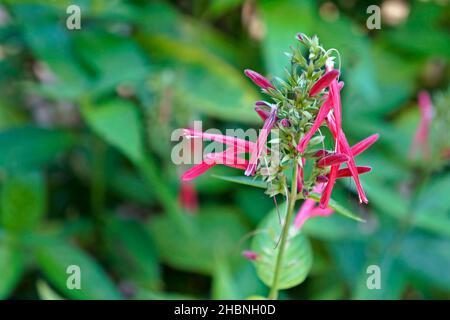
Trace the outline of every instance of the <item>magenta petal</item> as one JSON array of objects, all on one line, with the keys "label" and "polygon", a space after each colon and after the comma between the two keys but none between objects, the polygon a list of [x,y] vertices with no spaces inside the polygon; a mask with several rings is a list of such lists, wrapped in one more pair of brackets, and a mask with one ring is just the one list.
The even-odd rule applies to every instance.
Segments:
[{"label": "magenta petal", "polygon": [[264,124],[260,134],[257,141],[256,146],[251,153],[249,164],[244,174],[248,176],[255,174],[258,160],[262,152],[265,148],[265,146],[268,136],[276,121],[276,108],[274,108],[269,116],[266,120]]},{"label": "magenta petal", "polygon": [[229,145],[233,146],[241,150],[249,151],[253,148],[256,147],[255,143],[234,137],[226,136],[227,135],[214,134],[203,132],[196,131],[191,129],[184,129],[183,132],[184,136],[195,138],[200,138],[212,141],[220,142]]},{"label": "magenta petal", "polygon": [[346,162],[350,159],[349,158],[346,154],[339,153],[335,153],[324,157],[322,158],[317,162],[317,166],[321,168]]},{"label": "magenta petal", "polygon": [[327,99],[320,108],[317,116],[314,122],[312,127],[309,130],[302,138],[298,145],[296,147],[299,153],[303,153],[307,147],[308,144],[310,140],[316,131],[319,129],[323,122],[326,118],[331,108],[330,100]]},{"label": "magenta petal", "polygon": [[252,70],[248,69],[247,68],[244,72],[246,76],[250,78],[255,84],[262,88],[267,90],[267,89],[271,88],[273,89],[274,87],[265,77],[258,73]]},{"label": "magenta petal", "polygon": [[370,147],[372,144],[376,142],[379,137],[379,134],[374,134],[370,136],[359,142],[353,146],[352,145],[351,149],[353,156],[356,156],[360,154]]},{"label": "magenta petal", "polygon": [[181,179],[183,181],[188,181],[194,179],[204,173],[215,165],[215,163],[210,164],[203,162],[197,165],[196,165],[188,170],[182,174]]},{"label": "magenta petal", "polygon": [[256,105],[255,110],[263,121],[264,121],[269,117],[270,113],[270,112],[259,106],[257,106]]},{"label": "magenta petal", "polygon": [[[352,176],[350,169],[346,168],[342,169],[340,169],[337,174],[337,178],[341,178],[350,177]],[[357,170],[358,174],[363,174],[371,171],[372,169],[371,167],[365,166],[357,166]]]},{"label": "magenta petal", "polygon": [[339,76],[339,71],[335,69],[332,69],[324,74],[321,78],[317,80],[317,81],[312,87],[309,93],[309,96],[312,97],[319,93],[321,91],[325,88],[329,86],[332,82],[334,80]]}]

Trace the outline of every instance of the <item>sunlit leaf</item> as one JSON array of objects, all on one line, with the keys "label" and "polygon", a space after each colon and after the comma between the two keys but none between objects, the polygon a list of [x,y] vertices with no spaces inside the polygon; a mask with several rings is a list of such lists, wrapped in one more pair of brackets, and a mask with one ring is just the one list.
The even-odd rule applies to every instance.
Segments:
[{"label": "sunlit leaf", "polygon": [[139,118],[137,107],[129,101],[118,100],[110,100],[99,105],[85,104],[82,109],[83,116],[89,125],[95,132],[109,143],[117,148],[132,160],[137,161],[141,160],[143,156],[143,141],[142,124]]}]

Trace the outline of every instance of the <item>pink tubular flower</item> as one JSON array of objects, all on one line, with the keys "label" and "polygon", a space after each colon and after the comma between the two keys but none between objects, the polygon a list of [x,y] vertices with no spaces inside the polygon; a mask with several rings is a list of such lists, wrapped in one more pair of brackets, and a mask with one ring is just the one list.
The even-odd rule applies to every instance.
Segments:
[{"label": "pink tubular flower", "polygon": [[265,144],[267,140],[269,134],[275,123],[277,119],[277,110],[274,106],[269,116],[264,123],[263,128],[262,128],[257,140],[256,147],[252,150],[249,163],[245,173],[246,176],[254,175],[256,170],[257,164],[263,150],[265,150]]},{"label": "pink tubular flower", "polygon": [[254,83],[263,89],[269,90],[267,89],[271,88],[274,89],[274,87],[265,77],[258,73],[252,70],[248,69],[247,68],[244,72],[246,76],[250,78]]},{"label": "pink tubular flower", "polygon": [[237,149],[247,152],[256,146],[255,143],[234,137],[226,136],[227,135],[214,134],[203,132],[196,131],[191,129],[183,129],[183,135],[190,138],[202,138],[207,140],[219,142],[224,144],[233,146]]},{"label": "pink tubular flower", "polygon": [[339,71],[334,69],[332,69],[324,74],[321,78],[319,78],[317,82],[313,85],[309,93],[309,96],[312,97],[314,96],[330,85],[332,81],[336,79],[339,75]]},{"label": "pink tubular flower", "polygon": [[[328,175],[328,181],[325,188],[320,200],[319,205],[319,207],[323,209],[327,208],[329,200],[330,200],[332,191],[333,188],[337,178],[337,174],[340,166],[340,164],[336,164],[338,165],[332,165],[330,171]],[[339,145],[337,145],[337,152],[339,152]]]},{"label": "pink tubular flower", "polygon": [[332,106],[329,100],[330,99],[327,99],[320,108],[312,127],[309,130],[302,138],[298,145],[297,146],[297,151],[302,154],[305,150],[310,140],[323,123],[331,109]]},{"label": "pink tubular flower", "polygon": [[[351,148],[342,129],[342,117],[340,91],[343,87],[343,83],[338,83],[339,71],[327,66],[327,73],[319,79],[310,91],[310,96],[314,96],[325,88],[329,86],[329,93],[321,107],[311,128],[302,138],[297,146],[297,151],[302,154],[306,149],[310,140],[325,120],[336,142],[336,153],[343,155],[341,159],[324,157],[316,163],[320,167],[325,167],[331,165],[330,173],[327,175],[328,181],[322,196],[320,203],[321,208],[326,208],[336,179],[338,178],[339,167],[342,162],[347,162],[348,169],[355,182],[358,192],[360,202],[368,203],[368,201],[359,179],[357,167],[353,157],[361,153],[371,145],[378,139],[379,135],[375,134],[363,140]],[[334,114],[329,114],[332,109]]]},{"label": "pink tubular flower", "polygon": [[187,211],[187,212],[194,213],[197,211],[198,207],[198,199],[196,190],[193,184],[189,183],[185,181],[182,181],[180,185],[179,198],[179,202],[181,207]]},{"label": "pink tubular flower", "polygon": [[337,141],[337,146],[341,149],[343,153],[349,156],[349,159],[347,163],[348,167],[352,174],[356,186],[358,191],[358,195],[361,203],[369,203],[367,198],[360,182],[354,158],[354,156],[343,131],[341,130],[337,130],[337,126],[335,121],[332,115],[327,116],[327,124],[330,130]]},{"label": "pink tubular flower", "polygon": [[218,134],[212,134],[204,132],[201,132],[190,129],[184,129],[183,133],[186,137],[193,138],[203,138],[209,140],[223,143],[231,147],[222,152],[207,154],[205,158],[201,163],[196,165],[183,173],[181,177],[182,181],[188,181],[196,178],[211,168],[218,164],[225,165],[227,166],[244,170],[248,167],[248,161],[240,157],[239,154],[253,151],[256,147],[256,144],[242,139]]},{"label": "pink tubular flower", "polygon": [[[333,209],[329,208],[323,209],[319,207],[316,207],[316,202],[312,199],[309,198],[304,201],[297,214],[294,221],[294,226],[298,231],[302,226],[309,218],[317,216],[328,216],[333,213]],[[320,194],[323,190],[323,184],[319,183],[314,187],[313,191]]]},{"label": "pink tubular flower", "polygon": [[421,91],[418,96],[418,103],[421,115],[420,123],[416,131],[410,153],[411,157],[415,155],[418,149],[421,148],[423,152],[424,158],[429,158],[430,152],[429,141],[428,143],[430,129],[433,116],[433,108],[431,100],[429,93],[425,91]]}]

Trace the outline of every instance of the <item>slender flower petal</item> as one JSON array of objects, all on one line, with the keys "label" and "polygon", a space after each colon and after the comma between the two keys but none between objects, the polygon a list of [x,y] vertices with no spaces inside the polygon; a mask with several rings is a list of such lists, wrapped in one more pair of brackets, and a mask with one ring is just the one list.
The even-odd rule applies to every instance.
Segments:
[{"label": "slender flower petal", "polygon": [[349,145],[345,135],[342,130],[337,131],[337,125],[331,114],[327,118],[327,124],[338,143],[337,147],[341,149],[343,154],[344,153],[349,156],[348,167],[351,172],[357,188],[360,201],[364,203],[368,203],[368,200],[363,189],[359,179],[358,173],[356,168],[356,164],[354,160],[352,151]]},{"label": "slender flower petal", "polygon": [[[323,209],[319,207],[315,207],[315,201],[309,198],[304,201],[297,214],[294,221],[294,228],[300,229],[302,226],[309,218],[317,216],[327,216],[333,213],[333,209],[329,208]],[[323,190],[323,183],[319,183],[314,187],[313,191],[320,194]]]},{"label": "slender flower petal", "polygon": [[333,165],[340,164],[349,160],[349,157],[345,154],[339,153],[335,153],[330,155],[329,155],[322,158],[317,162],[317,166],[321,168],[322,168]]},{"label": "slender flower petal", "polygon": [[352,145],[351,149],[353,156],[356,156],[360,154],[370,147],[370,146],[378,140],[379,136],[379,134],[374,134],[370,136],[359,142],[353,146]]},{"label": "slender flower petal", "polygon": [[315,84],[312,87],[309,93],[309,96],[312,97],[314,96],[327,87],[339,76],[339,71],[334,69],[332,69],[324,74],[321,78],[319,78]]},{"label": "slender flower petal", "polygon": [[276,121],[277,108],[273,108],[270,115],[266,120],[261,131],[257,141],[256,146],[251,153],[249,164],[245,172],[246,176],[254,175],[256,170],[258,160],[260,157],[262,152],[265,148],[265,144],[267,140],[268,136]]},{"label": "slender flower petal", "polygon": [[298,191],[302,191],[303,190],[304,180],[304,168],[306,161],[306,159],[305,158],[301,158],[302,166],[298,165],[297,185],[297,189]]},{"label": "slender flower petal", "polygon": [[267,108],[268,110],[272,109],[272,104],[270,104],[270,103],[263,100],[258,100],[260,101],[256,101],[255,104],[256,106],[263,107]]},{"label": "slender flower petal", "polygon": [[214,134],[203,132],[196,131],[191,129],[183,129],[183,133],[186,137],[195,138],[200,138],[212,141],[220,142],[229,145],[233,146],[239,150],[243,150],[247,152],[252,148],[256,147],[256,144],[250,141],[247,141],[239,138],[227,136],[226,135]]},{"label": "slender flower petal", "polygon": [[297,151],[302,154],[305,150],[310,140],[314,134],[320,127],[331,109],[331,104],[329,99],[327,99],[320,108],[312,127],[309,130],[302,138],[297,146]]},{"label": "slender flower petal", "polygon": [[[350,169],[346,168],[342,168],[344,169],[339,169],[337,174],[337,178],[341,178],[350,177],[352,176]],[[363,174],[371,171],[372,169],[371,167],[365,166],[357,166],[357,170],[358,174]]]},{"label": "slender flower petal", "polygon": [[325,189],[322,195],[319,203],[319,207],[323,209],[327,208],[335,182],[337,178],[337,173],[339,169],[340,164],[338,164],[332,166],[330,172],[328,176],[328,181],[326,185]]},{"label": "slender flower petal", "polygon": [[[331,97],[333,110],[336,124],[335,123],[336,133],[338,133],[338,138],[339,136],[339,132],[343,131],[342,130],[342,117],[341,104],[340,91],[338,87],[337,79],[334,79],[331,83],[329,87],[329,94]],[[335,69],[330,69],[333,70]]]},{"label": "slender flower petal", "polygon": [[244,170],[246,169],[248,165],[248,161],[242,158],[238,157],[238,154],[234,153],[231,149],[229,149],[224,152],[216,153],[211,153],[206,155],[206,158],[212,161],[213,163],[227,166]]},{"label": "slender flower petal", "polygon": [[201,162],[200,164],[196,165],[188,170],[182,174],[181,179],[183,181],[189,181],[194,179],[204,173],[215,165],[215,163],[209,164],[205,162]]},{"label": "slender flower petal", "polygon": [[246,76],[250,78],[255,84],[262,88],[267,90],[267,89],[271,88],[273,89],[274,87],[265,77],[258,73],[252,70],[248,69],[247,68],[244,72]]},{"label": "slender flower petal", "polygon": [[265,110],[262,108],[258,106],[257,107],[256,105],[255,110],[263,121],[265,121],[268,117],[270,113],[270,112]]}]

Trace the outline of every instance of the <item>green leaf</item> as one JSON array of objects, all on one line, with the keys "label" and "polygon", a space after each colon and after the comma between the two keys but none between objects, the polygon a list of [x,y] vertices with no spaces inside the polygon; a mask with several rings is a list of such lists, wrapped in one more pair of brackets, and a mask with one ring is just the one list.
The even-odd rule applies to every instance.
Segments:
[{"label": "green leaf", "polygon": [[196,216],[186,216],[186,228],[182,228],[179,223],[175,223],[169,216],[162,216],[153,218],[149,226],[157,247],[159,254],[164,262],[175,268],[210,275],[214,272],[218,259],[226,259],[232,265],[239,257],[238,244],[243,237],[247,230],[238,216],[233,211],[226,208],[216,207],[204,207]]},{"label": "green leaf", "polygon": [[108,248],[110,251],[110,257],[116,261],[114,265],[123,278],[132,280],[139,285],[148,289],[159,289],[161,285],[159,264],[154,243],[148,232],[142,225],[135,221],[127,220],[111,217],[106,224],[105,232],[108,238]]},{"label": "green leaf", "polygon": [[213,275],[212,290],[212,299],[217,300],[224,300],[239,299],[238,294],[238,290],[234,281],[232,273],[226,261],[219,261],[216,265]]},{"label": "green leaf", "polygon": [[0,169],[8,170],[11,169],[26,169],[39,167],[53,160],[57,156],[70,148],[74,145],[75,140],[73,136],[66,132],[58,130],[51,130],[34,127],[21,127],[7,130],[0,133]]},{"label": "green leaf", "polygon": [[138,111],[136,106],[130,102],[124,100],[114,99],[98,105],[85,104],[82,109],[82,113],[86,121],[91,128],[95,132],[106,141],[121,151],[133,161],[140,161],[143,157],[143,136],[141,119],[139,117]]},{"label": "green leaf", "polygon": [[447,271],[450,264],[450,240],[444,238],[431,236],[425,233],[413,232],[402,242],[401,249],[399,256],[404,269],[408,270],[409,274],[415,279],[421,280],[450,292],[450,273]]},{"label": "green leaf", "polygon": [[194,45],[182,43],[166,36],[142,34],[138,39],[155,61],[162,60],[175,72],[175,82],[173,88],[177,101],[196,111],[215,118],[251,123],[256,123],[258,119],[251,105],[258,99],[257,88],[251,86],[242,72],[237,70],[221,58]]},{"label": "green leaf", "polygon": [[[60,239],[51,239],[46,243],[40,243],[34,248],[39,268],[51,284],[67,297],[73,299],[120,299],[121,295],[117,290],[114,285],[105,272],[97,262],[83,251],[69,244],[65,243]],[[68,267],[73,265],[78,266],[80,270],[81,289],[68,289],[67,282],[70,276],[75,276],[75,273],[67,273]]]},{"label": "green leaf", "polygon": [[253,178],[245,176],[226,176],[212,175],[212,177],[231,182],[250,186],[260,188],[266,189],[267,187],[267,183],[263,181],[259,180],[256,180]]},{"label": "green leaf", "polygon": [[0,194],[1,206],[0,220],[2,225],[8,230],[12,232],[16,232],[33,229],[39,222],[46,209],[46,188],[44,179],[41,173],[35,172],[25,173],[21,172],[8,175],[5,180]]},{"label": "green leaf", "polygon": [[[252,242],[251,249],[259,255],[256,261],[254,262],[258,276],[267,286],[272,287],[275,268],[280,246],[278,242],[281,235],[282,226],[279,221],[276,209],[271,211],[261,223],[257,230]],[[291,227],[286,245],[281,267],[278,289],[287,289],[298,285],[305,280],[312,266],[313,255],[310,244],[307,238],[300,232]],[[286,204],[278,206],[281,212],[285,212]]]},{"label": "green leaf", "polygon": [[38,280],[36,285],[38,294],[40,299],[43,300],[63,300],[63,298],[58,295],[47,283],[42,280]]},{"label": "green leaf", "polygon": [[51,6],[40,4],[15,4],[10,7],[26,42],[27,48],[31,48],[31,53],[36,60],[45,62],[55,79],[50,82],[46,81],[39,85],[46,93],[52,97],[60,99],[72,99],[84,94],[90,89],[89,77],[79,62],[74,52],[70,35],[71,31],[67,29],[64,23],[56,23],[61,17],[61,12],[65,13],[65,6],[63,10]]},{"label": "green leaf", "polygon": [[0,285],[0,299],[8,298],[12,292],[19,281],[23,271],[24,267],[23,251],[12,242],[10,241],[4,241],[3,238],[0,242],[0,269],[1,273],[0,278],[1,278]]},{"label": "green leaf", "polygon": [[[148,73],[148,65],[141,50],[136,44],[127,37],[120,36],[109,33],[96,30],[87,30],[83,32],[75,34],[75,41],[76,49],[86,64],[90,66],[95,72],[96,76],[95,87],[95,93],[98,94],[107,91],[113,91],[119,84],[133,84],[145,81],[145,78]],[[128,67],[123,67],[123,61],[126,61]]]},{"label": "green leaf", "polygon": [[[329,202],[328,207],[331,208],[340,214],[351,219],[361,222],[365,222],[365,220],[355,215],[347,209],[332,199],[330,199]],[[316,193],[310,193],[309,198],[314,200],[317,202],[321,201],[320,200],[320,195]]]},{"label": "green leaf", "polygon": [[450,176],[449,174],[441,176],[433,180],[425,186],[415,202],[414,211],[414,223],[415,225],[425,229],[445,236],[450,237],[450,197],[448,197],[448,190],[450,190]]}]

